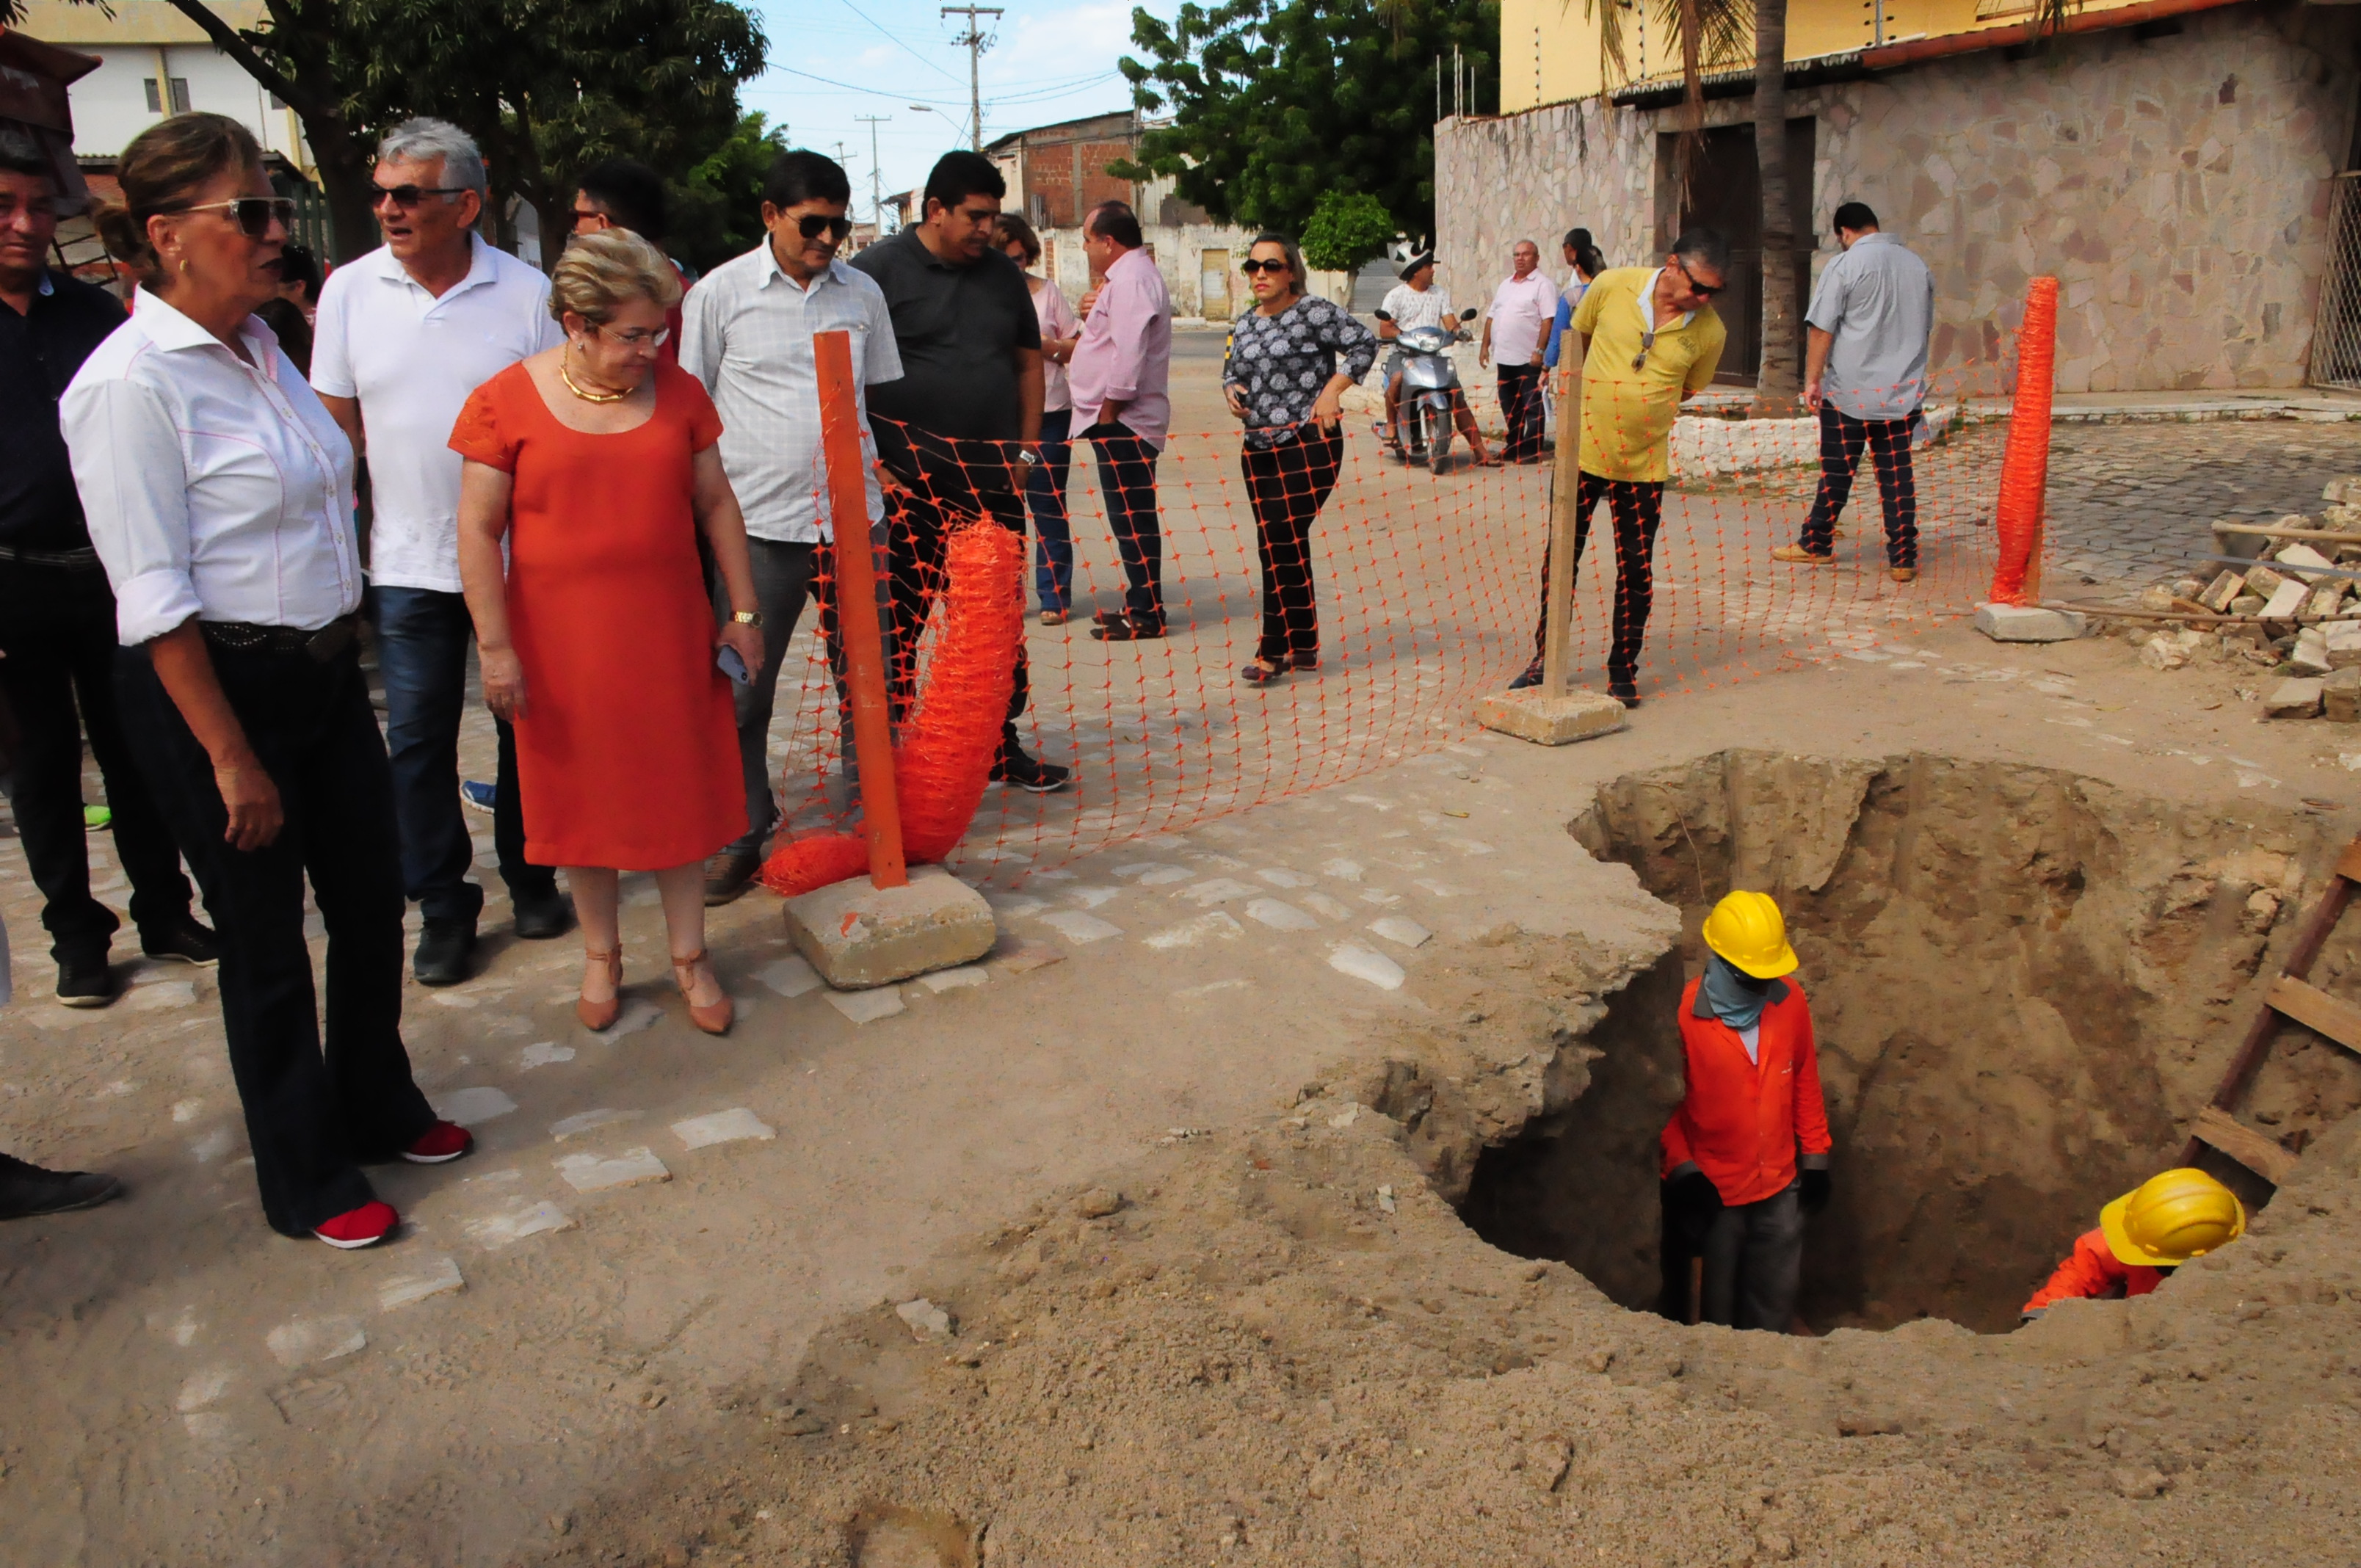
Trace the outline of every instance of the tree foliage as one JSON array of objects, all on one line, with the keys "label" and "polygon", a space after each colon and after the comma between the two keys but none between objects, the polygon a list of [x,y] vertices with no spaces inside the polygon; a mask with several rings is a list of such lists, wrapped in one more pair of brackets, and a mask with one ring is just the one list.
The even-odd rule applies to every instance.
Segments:
[{"label": "tree foliage", "polygon": [[1180,195],[1222,220],[1302,234],[1324,195],[1367,194],[1417,235],[1432,233],[1436,57],[1447,71],[1455,45],[1474,71],[1482,96],[1497,106],[1498,0],[1230,0],[1208,9],[1191,0],[1170,25],[1136,8],[1132,38],[1147,59],[1127,56],[1119,62],[1139,109],[1171,120],[1142,134],[1137,159],[1114,171],[1135,180],[1171,176]]},{"label": "tree foliage", "polygon": [[1309,267],[1325,270],[1350,271],[1373,256],[1380,254],[1398,231],[1393,219],[1379,198],[1368,193],[1332,191],[1323,194],[1300,236],[1300,245]]},{"label": "tree foliage", "polygon": [[673,185],[673,217],[668,245],[674,255],[703,271],[752,249],[763,235],[759,214],[764,178],[776,155],[789,148],[785,126],[770,126],[763,112],[743,114],[730,137]]}]

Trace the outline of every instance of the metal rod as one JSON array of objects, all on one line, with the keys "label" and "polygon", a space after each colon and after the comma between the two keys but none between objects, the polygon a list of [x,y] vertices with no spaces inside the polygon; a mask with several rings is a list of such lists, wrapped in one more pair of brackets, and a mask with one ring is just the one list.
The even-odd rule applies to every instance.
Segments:
[{"label": "metal rod", "polygon": [[2216,554],[2202,554],[2193,558],[2205,561],[2246,567],[2269,566],[2283,576],[2331,576],[2347,578],[2361,579],[2361,570],[2332,566],[2275,563],[2254,558],[2245,558]]}]

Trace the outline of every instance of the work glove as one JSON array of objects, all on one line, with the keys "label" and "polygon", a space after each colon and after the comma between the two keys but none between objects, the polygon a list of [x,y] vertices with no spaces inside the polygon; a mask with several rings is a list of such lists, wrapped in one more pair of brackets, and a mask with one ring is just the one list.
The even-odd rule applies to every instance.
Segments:
[{"label": "work glove", "polygon": [[1704,1235],[1724,1206],[1717,1187],[1701,1170],[1692,1169],[1668,1181],[1665,1191],[1665,1204],[1691,1245],[1701,1245]]},{"label": "work glove", "polygon": [[1801,1186],[1798,1203],[1804,1214],[1814,1215],[1824,1210],[1830,1199],[1832,1187],[1830,1171],[1826,1168],[1805,1168],[1800,1173]]}]

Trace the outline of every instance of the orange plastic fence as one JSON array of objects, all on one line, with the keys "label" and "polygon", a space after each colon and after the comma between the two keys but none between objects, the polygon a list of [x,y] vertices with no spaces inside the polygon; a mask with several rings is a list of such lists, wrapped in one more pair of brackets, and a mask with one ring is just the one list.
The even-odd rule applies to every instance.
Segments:
[{"label": "orange plastic fence", "polygon": [[1994,604],[2023,605],[2038,595],[2040,554],[2052,406],[2059,282],[2055,277],[2042,276],[2031,280],[2019,341],[2019,356],[2012,420],[2000,479],[1996,519],[1999,550],[1989,596]]}]

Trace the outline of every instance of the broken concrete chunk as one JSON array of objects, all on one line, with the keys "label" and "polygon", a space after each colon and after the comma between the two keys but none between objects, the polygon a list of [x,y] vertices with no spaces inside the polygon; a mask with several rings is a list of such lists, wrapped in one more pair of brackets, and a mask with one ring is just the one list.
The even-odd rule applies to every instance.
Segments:
[{"label": "broken concrete chunk", "polygon": [[573,1190],[586,1194],[672,1179],[669,1170],[650,1149],[642,1146],[609,1157],[588,1153],[564,1157],[554,1162],[555,1168]]},{"label": "broken concrete chunk", "polygon": [[2316,627],[2307,627],[2299,631],[2288,660],[2300,675],[2324,675],[2331,668],[2328,657],[2326,637],[2323,630]]},{"label": "broken concrete chunk", "polygon": [[1538,687],[1488,695],[1478,699],[1474,716],[1479,726],[1541,745],[1556,746],[1618,732],[1629,727],[1628,714],[1620,700],[1602,693],[1576,691],[1556,696],[1544,696]]},{"label": "broken concrete chunk", "polygon": [[309,1319],[298,1318],[270,1330],[266,1339],[269,1349],[282,1365],[292,1368],[335,1359],[356,1353],[365,1347],[368,1338],[357,1317],[333,1316]]},{"label": "broken concrete chunk", "polygon": [[1398,916],[1381,918],[1372,923],[1368,927],[1374,934],[1409,948],[1415,949],[1432,939],[1433,933],[1415,920]]},{"label": "broken concrete chunk", "polygon": [[2197,602],[2218,613],[2224,612],[2246,587],[2246,579],[2243,574],[2235,570],[2225,570],[2197,598]]},{"label": "broken concrete chunk", "polygon": [[456,1260],[446,1255],[423,1260],[420,1266],[387,1278],[379,1285],[379,1310],[390,1311],[441,1295],[463,1290],[465,1282]]},{"label": "broken concrete chunk", "polygon": [[2265,701],[2265,717],[2270,718],[2307,718],[2318,716],[2323,711],[2323,680],[2316,676],[2282,679],[2267,696]]},{"label": "broken concrete chunk", "polygon": [[2304,620],[2322,620],[2339,615],[2347,591],[2343,582],[2324,581],[2314,587],[2301,615]]},{"label": "broken concrete chunk", "polygon": [[2311,545],[2298,542],[2287,543],[2278,551],[2275,558],[2277,565],[2310,583],[2316,583],[2318,571],[2331,566],[2332,563]]},{"label": "broken concrete chunk", "polygon": [[2323,716],[2332,722],[2350,724],[2361,721],[2361,667],[2349,667],[2334,671],[2322,682]]},{"label": "broken concrete chunk", "polygon": [[2268,620],[2295,620],[2312,592],[2309,586],[2301,580],[2290,578],[2281,582],[2269,597],[2261,613]]},{"label": "broken concrete chunk", "polygon": [[2282,575],[2269,566],[2258,564],[2246,571],[2246,587],[2247,591],[2268,597],[2277,591],[2287,580]]},{"label": "broken concrete chunk", "polygon": [[1354,943],[1344,943],[1330,953],[1329,965],[1337,971],[1389,991],[1400,990],[1406,979],[1405,971],[1395,961],[1382,954]]},{"label": "broken concrete chunk", "polygon": [[2161,672],[2181,669],[2189,663],[2189,652],[2169,634],[2158,634],[2150,638],[2142,645],[2138,657],[2143,666]]},{"label": "broken concrete chunk", "polygon": [[797,948],[829,985],[846,990],[884,986],[931,970],[972,962],[989,952],[998,936],[993,910],[983,897],[939,866],[911,867],[906,885],[879,890],[865,877],[856,877],[787,900],[785,908],[785,926]]},{"label": "broken concrete chunk", "polygon": [[2331,478],[2323,487],[2323,499],[2327,503],[2361,502],[2361,474]]},{"label": "broken concrete chunk", "polygon": [[2332,669],[2342,669],[2361,664],[2361,623],[2346,623],[2323,628],[2328,663]]},{"label": "broken concrete chunk", "polygon": [[774,1130],[756,1117],[751,1110],[739,1107],[686,1119],[672,1124],[672,1130],[690,1150],[727,1142],[745,1140],[770,1140],[775,1136]]},{"label": "broken concrete chunk", "polygon": [[2229,609],[2232,614],[2247,617],[2258,616],[2268,601],[2263,595],[2244,592],[2230,602]]},{"label": "broken concrete chunk", "polygon": [[2153,585],[2142,590],[2138,601],[2139,608],[2153,611],[2164,612],[2172,610],[2175,607],[2175,593],[2169,585]]},{"label": "broken concrete chunk", "polygon": [[896,1305],[895,1313],[919,1340],[950,1338],[954,1332],[953,1321],[948,1311],[922,1297]]},{"label": "broken concrete chunk", "polygon": [[1976,630],[1996,642],[2049,642],[2081,638],[2085,629],[2085,618],[2077,612],[2034,607],[1988,603],[1978,607],[1973,623]]}]

